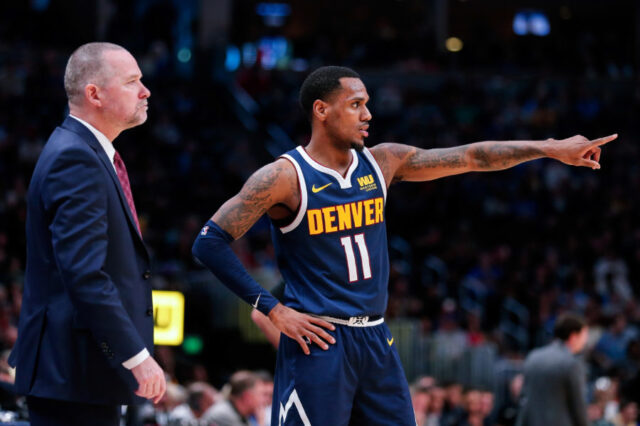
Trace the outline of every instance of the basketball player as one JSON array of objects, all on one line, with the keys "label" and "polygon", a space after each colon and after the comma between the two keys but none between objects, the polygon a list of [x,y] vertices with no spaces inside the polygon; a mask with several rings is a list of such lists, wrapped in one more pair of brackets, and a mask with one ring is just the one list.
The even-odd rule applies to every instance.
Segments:
[{"label": "basketball player", "polygon": [[[194,243],[193,254],[236,294],[268,317],[282,333],[278,349],[272,417],[272,425],[338,426],[355,425],[415,425],[409,390],[391,334],[384,323],[389,268],[384,208],[389,184],[399,181],[425,181],[467,172],[502,170],[529,160],[547,157],[572,165],[599,168],[600,146],[614,139],[615,135],[591,141],[579,135],[564,140],[484,142],[450,148],[426,150],[388,142],[368,149],[363,146],[372,116],[367,107],[369,96],[358,74],[347,68],[330,66],[317,69],[306,78],[300,92],[300,101],[311,122],[312,134],[310,144],[290,151],[254,173],[238,194],[226,202],[205,225]],[[265,213],[270,217],[278,264],[286,284],[282,304],[251,278],[230,249],[229,243],[240,237]]]}]

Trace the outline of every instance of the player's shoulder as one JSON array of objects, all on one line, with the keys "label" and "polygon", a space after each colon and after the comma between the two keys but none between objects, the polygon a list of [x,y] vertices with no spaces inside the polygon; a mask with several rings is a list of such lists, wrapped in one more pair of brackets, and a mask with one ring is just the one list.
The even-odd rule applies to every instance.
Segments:
[{"label": "player's shoulder", "polygon": [[282,158],[278,158],[272,162],[265,165],[252,174],[246,183],[244,189],[250,191],[255,194],[259,194],[268,192],[276,199],[286,198],[290,193],[297,192],[297,178],[295,169],[291,162]]},{"label": "player's shoulder", "polygon": [[296,181],[297,179],[296,171],[295,167],[291,161],[283,157],[279,157],[272,162],[267,164],[255,173],[260,175],[265,179],[270,180],[276,184],[281,184],[285,182]]},{"label": "player's shoulder", "polygon": [[383,142],[369,148],[369,150],[374,157],[374,158],[378,159],[378,157],[384,158],[389,155],[400,158],[406,156],[410,152],[416,149],[416,148],[410,145],[403,144],[395,142]]},{"label": "player's shoulder", "polygon": [[270,165],[275,168],[278,173],[284,175],[288,177],[294,177],[295,179],[296,174],[296,170],[294,165],[290,159],[286,157],[279,157],[273,161]]},{"label": "player's shoulder", "polygon": [[383,170],[390,173],[391,170],[394,170],[408,158],[416,152],[417,148],[413,146],[394,142],[384,142],[371,147],[369,150],[373,157]]}]

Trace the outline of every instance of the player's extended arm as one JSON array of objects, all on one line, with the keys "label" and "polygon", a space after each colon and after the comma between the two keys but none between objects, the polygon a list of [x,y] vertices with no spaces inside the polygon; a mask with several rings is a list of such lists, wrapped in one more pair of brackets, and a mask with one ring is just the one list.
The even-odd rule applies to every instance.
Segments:
[{"label": "player's extended arm", "polygon": [[579,135],[560,140],[551,139],[540,141],[494,141],[480,142],[449,148],[426,150],[411,146],[392,143],[384,143],[371,148],[372,153],[381,167],[387,181],[425,181],[452,175],[475,171],[488,171],[503,170],[524,162],[545,157],[555,159],[570,165],[600,169],[599,159],[601,152],[600,146],[617,138],[617,134],[591,140]]},{"label": "player's extended arm", "polygon": [[290,202],[291,194],[298,194],[297,178],[292,165],[286,160],[280,159],[261,168],[249,178],[239,193],[224,203],[202,229],[195,241],[192,250],[193,255],[212,271],[221,282],[237,295],[265,315],[285,334],[297,341],[308,355],[309,351],[305,338],[315,343],[327,350],[328,346],[322,339],[334,343],[334,339],[320,327],[333,329],[332,324],[310,316],[302,314],[284,306],[250,276],[230,247],[230,243],[243,235],[262,216],[273,206]]}]

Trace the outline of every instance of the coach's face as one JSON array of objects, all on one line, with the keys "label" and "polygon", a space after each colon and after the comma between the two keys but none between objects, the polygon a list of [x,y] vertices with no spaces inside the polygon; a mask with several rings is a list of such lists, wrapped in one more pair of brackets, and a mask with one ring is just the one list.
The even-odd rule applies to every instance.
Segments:
[{"label": "coach's face", "polygon": [[357,78],[340,78],[342,88],[334,93],[329,102],[327,121],[328,129],[331,135],[339,141],[343,141],[351,147],[360,150],[364,147],[364,140],[368,135],[369,122],[372,116],[366,105],[369,99],[369,95],[363,82]]},{"label": "coach's face", "polygon": [[105,77],[100,89],[102,101],[102,112],[111,125],[120,130],[124,130],[144,123],[147,119],[148,99],[151,93],[141,82],[142,74],[134,57],[128,52],[124,50],[105,51],[103,59],[105,66],[104,72]]}]

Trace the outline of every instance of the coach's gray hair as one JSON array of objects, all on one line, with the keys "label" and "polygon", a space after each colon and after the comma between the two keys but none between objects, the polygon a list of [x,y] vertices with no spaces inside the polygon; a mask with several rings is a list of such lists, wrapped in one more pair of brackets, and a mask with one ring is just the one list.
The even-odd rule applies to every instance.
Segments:
[{"label": "coach's gray hair", "polygon": [[126,50],[123,47],[116,44],[105,42],[91,42],[83,45],[77,48],[71,55],[67,63],[64,76],[64,85],[68,100],[71,104],[78,104],[79,99],[83,96],[85,86],[90,83],[101,84],[104,82],[105,74],[105,64],[103,58],[103,53],[112,50]]}]

